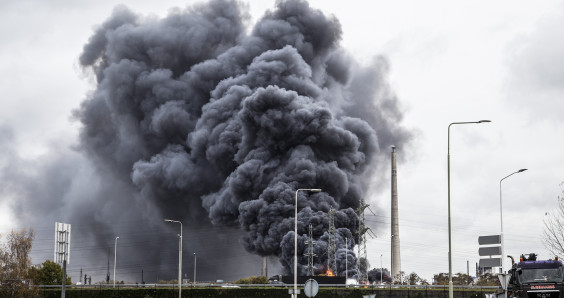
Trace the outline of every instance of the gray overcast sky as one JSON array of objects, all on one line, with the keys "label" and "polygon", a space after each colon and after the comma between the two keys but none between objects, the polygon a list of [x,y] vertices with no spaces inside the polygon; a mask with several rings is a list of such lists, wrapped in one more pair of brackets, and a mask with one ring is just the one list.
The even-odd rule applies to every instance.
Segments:
[{"label": "gray overcast sky", "polygon": [[[455,126],[451,129],[451,171],[453,238],[453,272],[466,272],[466,261],[470,261],[471,275],[478,258],[477,236],[499,233],[499,180],[522,167],[530,170],[503,181],[504,223],[507,254],[517,256],[522,253],[537,252],[543,258],[553,257],[542,246],[543,216],[556,207],[560,183],[564,180],[562,144],[564,96],[564,5],[559,1],[340,1],[310,1],[311,6],[338,17],[343,29],[342,45],[360,62],[367,64],[379,55],[386,57],[390,65],[389,81],[404,110],[404,125],[416,134],[411,148],[397,148],[402,160],[398,169],[402,271],[417,273],[430,280],[433,274],[448,271],[447,220],[447,127],[450,122],[490,119],[490,124]],[[93,88],[93,82],[80,71],[77,59],[94,28],[105,20],[117,4],[122,3],[138,14],[164,16],[171,7],[185,7],[194,1],[0,1],[0,91],[2,95],[0,114],[0,178],[16,170],[8,167],[15,158],[25,165],[27,171],[56,159],[65,159],[70,163],[81,158],[71,148],[77,141],[78,123],[72,121],[71,113]],[[371,267],[379,267],[382,253],[384,268],[390,265],[390,190],[375,187],[367,199],[378,216],[366,217],[379,238],[369,240],[368,253]],[[0,197],[0,233],[27,226],[10,206],[14,198],[6,194]],[[247,1],[253,22],[274,5],[274,1]],[[47,177],[31,175],[37,179],[46,179],[45,190],[50,188]],[[65,206],[44,206],[55,209]],[[53,227],[33,227],[37,229],[48,229]],[[375,181],[376,185],[389,182]]]}]

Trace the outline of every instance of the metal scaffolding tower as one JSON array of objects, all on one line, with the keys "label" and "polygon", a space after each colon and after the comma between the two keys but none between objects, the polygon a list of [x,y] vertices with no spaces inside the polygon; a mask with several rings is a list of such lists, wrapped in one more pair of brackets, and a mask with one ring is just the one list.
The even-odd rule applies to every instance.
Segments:
[{"label": "metal scaffolding tower", "polygon": [[316,242],[317,241],[313,241],[312,230],[312,226],[310,223],[309,228],[309,239],[305,242],[308,246],[308,252],[304,254],[304,255],[308,257],[307,275],[309,276],[313,276],[314,272],[313,257],[317,256],[313,251],[313,247]]},{"label": "metal scaffolding tower", "polygon": [[358,240],[358,254],[357,258],[358,276],[357,278],[359,283],[368,282],[368,275],[367,273],[368,269],[366,265],[367,260],[366,239],[366,232],[370,229],[365,226],[365,222],[364,211],[369,205],[364,203],[364,199],[361,199],[359,208],[356,210],[359,217]]},{"label": "metal scaffolding tower", "polygon": [[337,274],[336,257],[336,239],[335,230],[336,232],[334,221],[335,209],[331,208],[328,214],[329,216],[329,228],[328,232],[329,236],[328,246],[328,250],[327,269],[332,271],[336,276]]}]

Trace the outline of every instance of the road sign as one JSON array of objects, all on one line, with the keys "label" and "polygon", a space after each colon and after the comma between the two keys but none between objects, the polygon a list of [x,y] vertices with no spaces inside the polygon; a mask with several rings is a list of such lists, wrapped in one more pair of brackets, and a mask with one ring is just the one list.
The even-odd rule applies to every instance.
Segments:
[{"label": "road sign", "polygon": [[492,235],[488,236],[479,236],[478,243],[479,241],[479,245],[484,245],[501,244],[501,235]]},{"label": "road sign", "polygon": [[479,250],[479,256],[486,256],[501,255],[501,246],[493,246],[491,247],[480,247]]},{"label": "road sign", "polygon": [[304,286],[304,291],[306,296],[309,297],[313,297],[317,295],[319,288],[319,286],[316,280],[312,279],[308,279],[310,280],[307,280]]},{"label": "road sign", "polygon": [[507,273],[501,273],[497,275],[500,281],[502,288],[502,289],[506,290],[507,288],[508,283],[510,278],[511,278],[511,274]]},{"label": "road sign", "polygon": [[486,259],[480,259],[479,262],[479,266],[482,267],[489,267],[487,268],[496,267],[501,267],[501,258],[490,258]]}]

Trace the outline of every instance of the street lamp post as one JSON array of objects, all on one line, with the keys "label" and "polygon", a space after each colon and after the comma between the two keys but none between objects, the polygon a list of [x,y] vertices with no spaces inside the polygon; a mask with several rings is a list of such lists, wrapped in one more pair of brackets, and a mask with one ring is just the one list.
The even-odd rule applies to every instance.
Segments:
[{"label": "street lamp post", "polygon": [[113,283],[113,288],[115,288],[116,276],[116,270],[117,252],[117,239],[119,239],[119,236],[115,238],[115,242],[114,257],[114,269],[113,276],[114,274]]},{"label": "street lamp post", "polygon": [[298,297],[297,292],[297,224],[298,196],[298,192],[301,191],[319,192],[322,190],[320,189],[297,189],[295,193],[295,219],[294,240],[294,245],[295,243],[294,252],[294,290],[292,296],[293,298],[297,298]]},{"label": "street lamp post", "polygon": [[193,282],[195,285],[196,281],[196,267],[197,269],[196,265],[197,257],[196,253],[193,253],[194,257],[194,277]]},{"label": "street lamp post", "polygon": [[346,236],[345,241],[345,261],[346,266],[345,271],[345,285],[348,278],[348,239]]},{"label": "street lamp post", "polygon": [[381,262],[381,280],[380,284],[383,284],[383,272],[382,257],[383,256],[382,253],[380,258]]},{"label": "street lamp post", "polygon": [[182,272],[182,223],[179,221],[167,219],[164,219],[165,222],[179,223],[180,225],[180,229],[179,248],[179,257],[178,278],[179,296],[177,297],[181,298],[181,292],[182,286],[181,282]]},{"label": "street lamp post", "polygon": [[456,122],[450,123],[448,127],[447,146],[447,159],[448,193],[448,233],[449,249],[448,253],[449,265],[449,298],[453,298],[453,293],[452,272],[452,261],[451,228],[451,210],[450,205],[451,207],[450,198],[450,128],[452,125],[463,124],[476,124],[492,122],[489,120],[479,120],[481,121],[460,122]]},{"label": "street lamp post", "polygon": [[504,272],[504,244],[504,240],[503,223],[502,194],[502,181],[507,178],[515,174],[523,172],[527,170],[528,169],[521,169],[519,170],[514,172],[508,175],[501,179],[499,183],[500,193],[500,211],[501,231],[501,270],[503,274]]}]

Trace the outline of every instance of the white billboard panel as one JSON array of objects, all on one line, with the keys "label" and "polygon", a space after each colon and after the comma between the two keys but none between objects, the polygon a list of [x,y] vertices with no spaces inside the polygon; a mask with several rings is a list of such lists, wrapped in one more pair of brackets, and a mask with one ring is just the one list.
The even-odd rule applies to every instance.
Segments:
[{"label": "white billboard panel", "polygon": [[62,263],[65,259],[68,265],[70,258],[70,245],[71,225],[63,223],[55,222],[55,238],[54,261],[56,263]]}]

